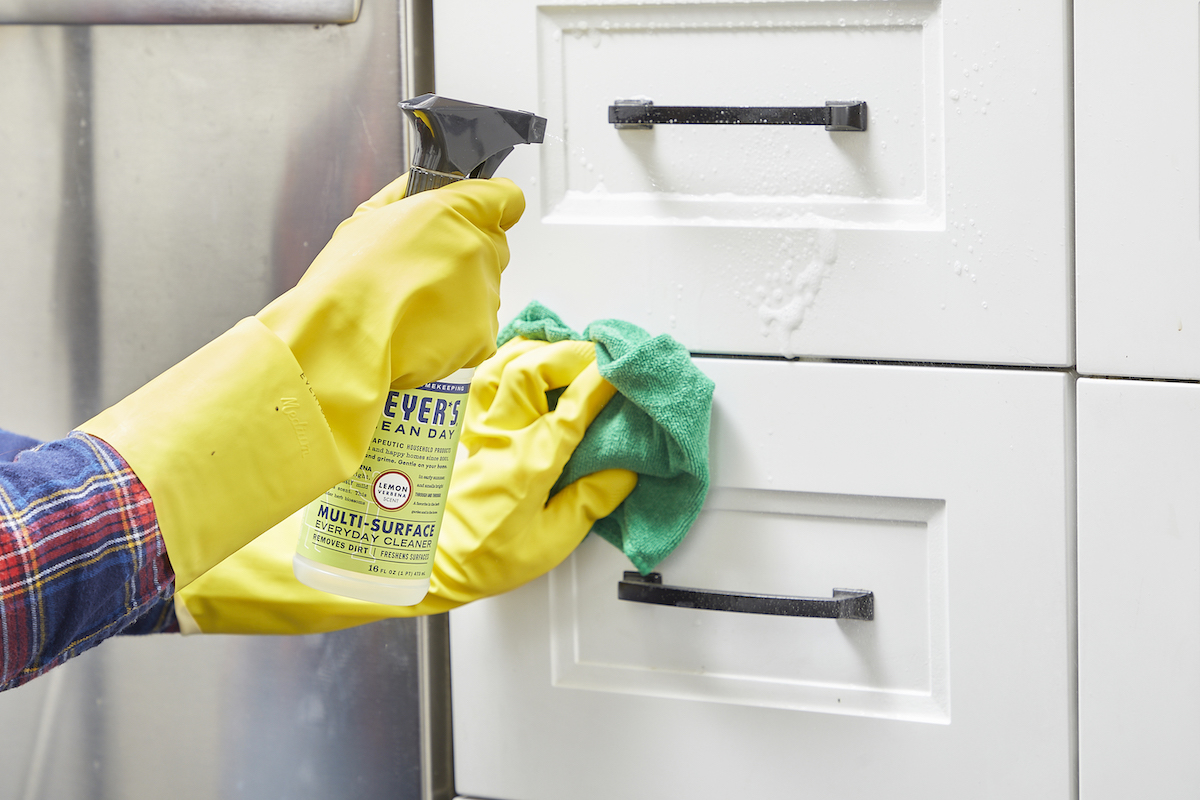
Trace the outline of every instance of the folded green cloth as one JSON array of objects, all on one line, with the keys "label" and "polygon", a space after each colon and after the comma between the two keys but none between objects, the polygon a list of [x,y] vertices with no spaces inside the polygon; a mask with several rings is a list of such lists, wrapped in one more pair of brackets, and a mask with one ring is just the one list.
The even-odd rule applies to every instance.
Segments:
[{"label": "folded green cloth", "polygon": [[619,391],[594,421],[567,464],[552,493],[582,477],[604,469],[623,468],[638,473],[638,486],[614,513],[594,524],[593,531],[623,551],[642,574],[648,573],[680,543],[698,515],[709,487],[708,448],[713,382],[692,363],[688,350],[668,335],[654,336],[630,323],[618,320],[599,320],[589,325],[581,335],[572,330],[553,312],[534,301],[500,332],[500,345],[517,336],[546,341],[589,340],[595,343],[599,372]]}]

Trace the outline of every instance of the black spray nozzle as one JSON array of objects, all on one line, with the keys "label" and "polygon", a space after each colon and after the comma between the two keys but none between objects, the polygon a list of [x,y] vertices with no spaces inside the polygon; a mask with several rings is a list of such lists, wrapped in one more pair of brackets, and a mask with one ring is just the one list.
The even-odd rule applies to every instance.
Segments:
[{"label": "black spray nozzle", "polygon": [[515,145],[543,142],[547,120],[529,112],[508,110],[458,101],[433,94],[425,94],[398,104],[413,124],[419,138],[413,159],[407,191],[408,195],[467,178],[490,178]]}]

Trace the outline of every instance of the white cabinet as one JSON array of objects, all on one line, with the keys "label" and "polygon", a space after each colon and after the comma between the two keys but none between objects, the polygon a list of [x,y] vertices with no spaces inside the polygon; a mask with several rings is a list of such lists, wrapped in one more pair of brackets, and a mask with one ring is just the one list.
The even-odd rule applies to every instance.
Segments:
[{"label": "white cabinet", "polygon": [[[1072,362],[1066,3],[997,4],[949,0],[635,3],[440,0],[435,4],[438,93],[538,112],[549,118],[546,144],[517,148],[502,170],[526,187],[527,216],[512,234],[514,261],[504,278],[504,308],[511,315],[533,297],[581,326],[598,317],[616,317],[674,335],[695,352],[1069,366]],[[652,130],[619,130],[607,121],[609,105],[636,97],[671,106],[822,106],[828,101],[861,100],[868,104],[868,130],[848,133],[795,125],[656,125]]]},{"label": "white cabinet", "polygon": [[1076,4],[1075,69],[1076,126],[1078,365],[1083,374],[1200,379],[1200,163],[1200,47],[1198,5],[1190,0],[1171,0],[1148,5],[1127,0],[1095,0]]},{"label": "white cabinet", "polygon": [[[715,381],[711,496],[685,543],[660,566],[665,583],[706,589],[828,597],[837,588],[875,592],[873,622],[760,616],[643,605],[616,599],[626,559],[603,542],[587,541],[565,566],[525,589],[454,611],[451,622],[456,788],[465,795],[506,800],[642,798],[808,797],[1071,798],[1075,792],[1074,639],[1073,328],[1069,164],[1069,3],[1001,4],[947,0],[571,3],[435,1],[437,92],[464,100],[535,110],[550,121],[545,145],[517,148],[502,169],[527,191],[527,215],[509,236],[514,256],[503,280],[503,318],[537,298],[575,327],[611,316],[677,337]],[[657,124],[651,129],[619,129],[609,123],[609,106],[623,100],[674,106],[822,106],[829,101],[866,101],[866,131],[827,131],[823,126]],[[947,366],[881,365],[877,361],[943,363]]]},{"label": "white cabinet", "polygon": [[1200,789],[1200,681],[1200,447],[1200,385],[1138,381],[1082,380],[1079,387],[1079,655],[1080,795],[1083,800],[1125,800],[1131,797],[1194,797]]},{"label": "white cabinet", "polygon": [[[588,541],[562,569],[525,589],[453,614],[458,789],[500,799],[751,796],[1117,799],[1134,796],[1193,797],[1200,791],[1200,499],[1200,243],[1200,13],[1195,1],[993,4],[930,0],[628,3],[436,0],[439,92],[539,112],[551,120],[547,145],[517,149],[505,169],[527,188],[528,216],[512,233],[514,260],[504,279],[504,315],[538,298],[577,326],[610,315],[673,334],[698,354],[736,354],[750,360],[697,358],[717,383],[711,499],[687,541],[661,568],[669,584],[817,596],[838,588],[875,590],[878,616],[871,622],[771,618],[632,604],[615,599],[624,559],[601,542]],[[866,132],[829,132],[820,127],[660,125],[651,130],[618,130],[606,121],[610,103],[641,98],[663,105],[819,105],[835,99],[868,102]],[[1027,370],[813,363],[822,358],[1036,367]],[[1075,607],[1075,504],[1079,508],[1078,616]],[[765,360],[777,355],[809,357],[803,364]],[[1082,379],[1075,425],[1074,364]],[[760,410],[752,420],[737,410],[753,400]]]},{"label": "white cabinet", "polygon": [[685,543],[659,567],[666,583],[711,589],[828,597],[834,587],[875,591],[874,621],[773,617],[637,604],[617,600],[617,583],[629,562],[606,542],[589,540],[563,567],[527,588],[455,611],[451,623],[457,789],[466,796],[520,800],[761,796],[994,798],[1071,796],[1072,717],[1069,451],[1073,399],[1070,380],[1060,373],[697,359],[716,384],[713,438],[714,492]]}]

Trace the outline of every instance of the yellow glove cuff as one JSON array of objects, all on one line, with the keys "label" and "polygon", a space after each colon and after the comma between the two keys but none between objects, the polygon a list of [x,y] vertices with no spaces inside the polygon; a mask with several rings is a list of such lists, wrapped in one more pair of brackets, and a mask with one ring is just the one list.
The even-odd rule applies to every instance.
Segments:
[{"label": "yellow glove cuff", "polygon": [[231,554],[345,477],[332,434],[296,360],[281,340],[257,320],[251,317],[79,428],[111,445],[129,464],[150,493],[178,588],[184,587]]}]

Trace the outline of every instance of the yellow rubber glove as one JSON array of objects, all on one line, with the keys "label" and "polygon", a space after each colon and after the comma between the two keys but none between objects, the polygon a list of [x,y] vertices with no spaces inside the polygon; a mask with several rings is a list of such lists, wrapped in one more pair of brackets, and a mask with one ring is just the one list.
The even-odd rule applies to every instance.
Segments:
[{"label": "yellow rubber glove", "polygon": [[518,220],[525,206],[520,190],[507,179],[465,181],[402,199],[406,178],[402,176],[361,206],[337,230],[296,287],[121,402],[79,427],[108,443],[126,459],[150,493],[179,589],[352,473],[364,455],[390,385],[408,389],[483,360],[495,350],[500,274],[510,258],[504,232]]},{"label": "yellow rubber glove", "polygon": [[[596,520],[610,514],[636,486],[636,474],[614,469],[582,478],[546,501],[550,490],[587,428],[616,390],[597,373],[593,344],[586,342],[547,343],[514,338],[476,371],[432,571],[430,592],[419,605],[406,607],[375,604],[324,593],[297,582],[290,566],[300,528],[299,514],[272,529],[176,594],[176,609],[184,632],[278,634],[300,634],[336,630],[380,619],[437,613],[520,586],[559,565],[580,542]],[[567,386],[553,411],[548,409],[546,390]]]}]

